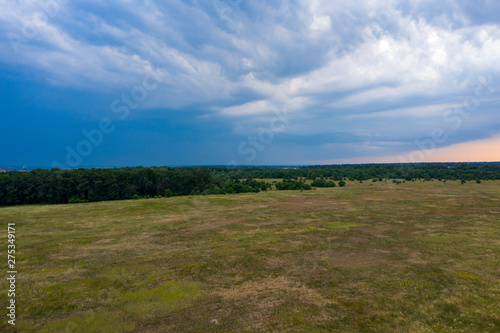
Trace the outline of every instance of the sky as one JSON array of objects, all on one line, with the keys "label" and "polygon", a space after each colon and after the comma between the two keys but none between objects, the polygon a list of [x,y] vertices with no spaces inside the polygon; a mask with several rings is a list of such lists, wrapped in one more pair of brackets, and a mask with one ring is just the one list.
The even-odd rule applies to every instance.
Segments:
[{"label": "sky", "polygon": [[266,1],[262,0],[72,1],[63,0],[15,1],[0,0],[0,166],[54,167],[67,168],[87,167],[209,165],[294,165],[350,163],[500,161],[500,1],[430,0],[389,1],[381,0],[338,1],[324,0]]}]

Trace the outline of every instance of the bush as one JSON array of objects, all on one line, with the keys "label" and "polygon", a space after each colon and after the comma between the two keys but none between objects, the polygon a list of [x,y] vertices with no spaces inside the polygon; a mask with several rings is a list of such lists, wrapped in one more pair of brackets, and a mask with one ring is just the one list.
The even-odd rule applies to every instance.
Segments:
[{"label": "bush", "polygon": [[327,181],[323,179],[315,179],[311,184],[311,186],[316,187],[334,187],[337,185],[332,181]]},{"label": "bush", "polygon": [[301,182],[291,180],[287,180],[279,183],[276,183],[276,189],[279,190],[311,190],[311,186],[307,184],[305,184]]},{"label": "bush", "polygon": [[340,187],[344,187],[346,184],[347,183],[343,180],[340,180],[338,183],[338,184]]},{"label": "bush", "polygon": [[68,200],[68,203],[72,204],[77,203],[83,203],[88,202],[88,201],[79,197],[74,196],[72,197]]}]

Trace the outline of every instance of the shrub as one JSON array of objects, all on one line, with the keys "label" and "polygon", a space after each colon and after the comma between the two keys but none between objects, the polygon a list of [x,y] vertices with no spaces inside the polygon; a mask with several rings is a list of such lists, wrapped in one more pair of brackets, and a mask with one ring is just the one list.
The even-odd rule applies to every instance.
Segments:
[{"label": "shrub", "polygon": [[311,190],[311,186],[307,184],[305,184],[301,182],[291,180],[287,180],[282,182],[276,183],[276,189],[279,190]]},{"label": "shrub", "polygon": [[79,197],[75,196],[74,196],[69,199],[68,203],[72,204],[77,203],[83,203],[88,202],[88,201]]},{"label": "shrub", "polygon": [[337,185],[332,181],[327,181],[323,179],[315,179],[311,184],[311,186],[316,187],[334,187]]}]

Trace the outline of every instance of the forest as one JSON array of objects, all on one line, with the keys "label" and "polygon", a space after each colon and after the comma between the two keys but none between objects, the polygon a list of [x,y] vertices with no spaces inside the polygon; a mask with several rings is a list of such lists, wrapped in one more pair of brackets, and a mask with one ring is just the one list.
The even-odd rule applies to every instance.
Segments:
[{"label": "forest", "polygon": [[231,173],[236,175],[240,178],[251,177],[259,179],[288,179],[305,178],[313,180],[317,178],[324,178],[338,181],[342,180],[361,181],[372,179],[385,179],[404,180],[408,181],[420,179],[427,180],[463,180],[467,181],[478,180],[491,180],[500,179],[500,163],[459,163],[407,164],[371,164],[349,165],[313,166],[277,168],[278,167],[254,167],[238,168],[233,170],[225,168],[213,169],[222,173]]},{"label": "forest", "polygon": [[[391,180],[395,182],[418,180],[433,180],[444,181],[449,180],[474,181],[479,183],[483,180],[500,180],[500,163],[449,164],[374,164],[289,167],[138,167],[99,169],[48,170],[38,169],[27,172],[15,171],[0,173],[0,206],[31,204],[60,204],[175,196],[194,195],[227,194],[267,191],[273,188],[277,190],[309,190],[313,187],[326,187],[345,186],[347,181],[378,181]],[[261,179],[283,180],[271,183]]]}]

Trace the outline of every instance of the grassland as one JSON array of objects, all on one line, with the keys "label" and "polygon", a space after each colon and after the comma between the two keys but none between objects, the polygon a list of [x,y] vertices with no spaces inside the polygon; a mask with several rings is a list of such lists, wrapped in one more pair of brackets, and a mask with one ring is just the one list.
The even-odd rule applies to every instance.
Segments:
[{"label": "grassland", "polygon": [[[16,222],[17,247],[18,332],[27,332],[397,332],[499,332],[500,326],[500,182],[467,183],[462,185],[458,182],[408,182],[398,185],[388,182],[365,182],[361,184],[349,182],[346,187],[299,192],[278,191],[236,195],[180,197],[158,199],[65,205],[10,207],[0,209],[0,219],[5,236],[8,222]],[[0,298],[3,310],[7,303],[7,282],[2,278]],[[0,247],[6,252],[6,237],[2,236]],[[2,330],[10,330],[2,317]]]}]

